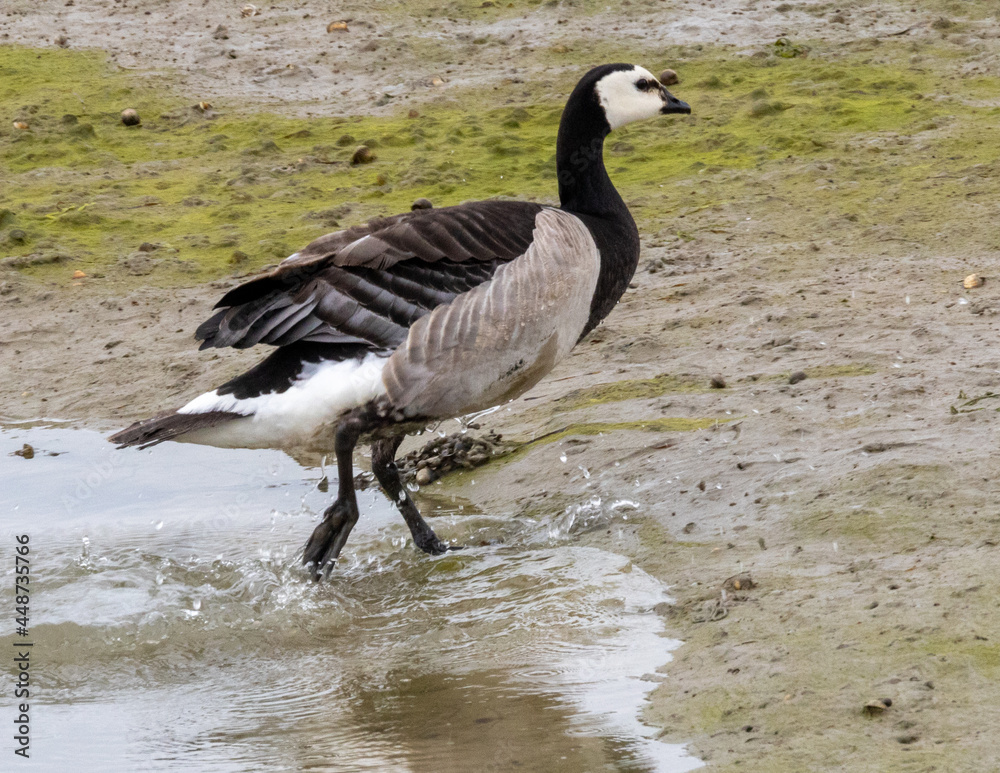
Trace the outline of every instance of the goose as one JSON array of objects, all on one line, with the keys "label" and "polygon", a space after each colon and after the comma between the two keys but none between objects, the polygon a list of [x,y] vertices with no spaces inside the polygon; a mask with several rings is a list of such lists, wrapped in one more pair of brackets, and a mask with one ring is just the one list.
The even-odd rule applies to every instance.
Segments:
[{"label": "goose", "polygon": [[640,241],[637,227],[602,163],[605,136],[628,123],[665,114],[688,114],[692,111],[643,67],[622,63],[597,66],[584,75],[568,99],[558,127],[556,161],[560,207],[510,200],[486,200],[439,208],[419,208],[322,236],[266,273],[228,291],[195,335],[202,348],[271,345],[275,350],[247,372],[173,410],[136,423],[108,438],[119,446],[147,447],[169,440],[235,448],[294,448],[335,453],[339,479],[337,496],[306,543],[301,560],[318,580],[328,576],[359,517],[353,477],[353,451],[360,441],[371,443],[371,469],[388,498],[396,504],[419,550],[436,555],[449,549],[422,517],[401,480],[394,459],[403,437],[436,421],[468,415],[513,400],[537,384],[572,348],[609,314],[627,288],[638,264]]}]

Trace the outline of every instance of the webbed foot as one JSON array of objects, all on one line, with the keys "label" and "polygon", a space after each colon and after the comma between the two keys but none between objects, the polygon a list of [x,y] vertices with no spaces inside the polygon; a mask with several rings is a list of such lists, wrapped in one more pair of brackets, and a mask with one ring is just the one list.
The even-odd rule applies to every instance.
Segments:
[{"label": "webbed foot", "polygon": [[352,507],[339,499],[325,511],[323,519],[317,526],[307,542],[303,554],[303,565],[313,565],[314,579],[319,580],[328,576],[359,517],[356,506]]}]

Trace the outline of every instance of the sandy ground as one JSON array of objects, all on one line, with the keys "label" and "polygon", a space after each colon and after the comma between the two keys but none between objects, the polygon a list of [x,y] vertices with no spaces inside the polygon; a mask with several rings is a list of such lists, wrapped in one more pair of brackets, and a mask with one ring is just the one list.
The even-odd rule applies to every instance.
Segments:
[{"label": "sandy ground", "polygon": [[[994,238],[996,184],[985,174],[976,195],[948,196],[928,215],[940,230],[924,243],[895,237],[890,223],[875,229],[768,193],[777,182],[760,173],[756,193],[686,216],[687,239],[665,239],[649,232],[634,284],[612,316],[533,392],[482,421],[485,427],[523,441],[568,427],[554,442],[533,444],[507,461],[446,478],[426,492],[427,500],[459,497],[477,508],[529,519],[543,508],[565,510],[583,542],[609,544],[673,587],[678,604],[661,609],[673,634],[687,642],[660,675],[646,720],[720,770],[1000,770],[1000,703],[994,685],[1000,670],[1000,625],[993,588],[1000,538],[998,435],[1000,399],[1000,248]],[[387,89],[413,93],[445,65],[413,58],[405,76],[381,74],[378,49],[337,59],[337,75],[319,57],[316,19],[357,18],[365,38],[443,39],[501,28],[527,48],[604,27],[625,40],[653,29],[676,42],[732,45],[735,51],[793,32],[797,38],[845,42],[890,35],[931,36],[948,3],[791,4],[730,2],[633,5],[586,14],[564,4],[501,20],[433,17],[426,28],[394,16],[383,26],[360,4],[321,12],[306,2],[243,19],[232,2],[12,3],[0,18],[0,41],[45,46],[62,31],[74,45],[105,47],[129,68],[175,68],[181,81],[206,93],[239,94],[264,102],[290,99],[320,113],[334,81],[342,94],[336,110],[378,110],[371,97]],[[10,270],[0,277],[3,415],[59,417],[109,429],[187,399],[257,360],[255,353],[197,353],[190,334],[231,280],[168,291],[152,287],[98,295],[40,286]],[[473,72],[449,72],[447,85],[508,78],[517,50],[486,52]],[[965,30],[990,68],[996,63],[1000,22],[972,20]],[[630,421],[718,418],[714,427],[688,432],[645,432]],[[291,60],[312,72],[289,83],[266,69]],[[851,184],[846,169],[814,169],[818,186]],[[881,697],[893,699],[885,713],[868,717],[861,707]],[[963,289],[962,278],[975,271],[987,278],[982,288]],[[220,23],[231,31],[224,42],[210,36]],[[621,381],[619,393],[596,386]]]},{"label": "sandy ground", "polygon": [[[446,88],[491,84],[516,75],[526,53],[567,40],[608,33],[625,47],[632,41],[660,41],[664,46],[711,44],[743,46],[772,41],[793,31],[798,38],[841,40],[898,34],[914,25],[928,25],[928,15],[895,3],[861,3],[831,24],[834,5],[821,2],[704,2],[546,3],[541,12],[500,15],[476,2],[385,2],[375,5],[360,2],[261,4],[259,15],[242,16],[243,3],[214,0],[100,0],[74,4],[6,0],[0,22],[0,42],[45,46],[64,36],[68,46],[103,48],[123,67],[149,70],[176,69],[175,84],[207,98],[240,96],[261,103],[309,102],[304,111],[315,114],[379,110],[374,103],[384,94],[415,99],[435,76],[444,79]],[[484,37],[499,38],[507,43],[501,50],[485,48],[477,52],[474,68],[459,60],[471,41]],[[327,23],[348,20],[351,34],[342,38],[325,33]],[[543,4],[518,1],[518,8],[535,11]],[[438,47],[454,51],[452,62]]]}]

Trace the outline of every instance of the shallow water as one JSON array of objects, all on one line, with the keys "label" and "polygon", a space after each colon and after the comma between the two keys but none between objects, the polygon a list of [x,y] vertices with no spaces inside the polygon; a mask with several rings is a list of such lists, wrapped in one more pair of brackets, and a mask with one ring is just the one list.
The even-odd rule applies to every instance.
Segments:
[{"label": "shallow water", "polygon": [[[651,607],[667,598],[663,585],[617,554],[573,544],[580,523],[624,518],[616,508],[591,505],[575,517],[525,524],[478,514],[429,510],[440,536],[479,546],[434,558],[416,552],[396,511],[374,490],[361,494],[362,517],[329,583],[315,585],[298,566],[298,552],[332,494],[317,491],[320,470],[303,468],[279,452],[222,450],[169,443],[147,451],[116,451],[97,433],[35,423],[0,427],[0,568],[12,588],[14,535],[30,534],[31,586],[29,637],[16,636],[13,610],[0,617],[0,653],[32,640],[31,759],[24,769],[248,771],[685,771],[700,765],[680,747],[661,743],[637,719],[652,682],[639,679],[667,662],[674,646]],[[15,717],[10,690],[4,690],[0,720],[8,727]],[[35,448],[32,460],[11,455],[26,442]],[[2,657],[6,675],[15,674],[11,656]]]}]

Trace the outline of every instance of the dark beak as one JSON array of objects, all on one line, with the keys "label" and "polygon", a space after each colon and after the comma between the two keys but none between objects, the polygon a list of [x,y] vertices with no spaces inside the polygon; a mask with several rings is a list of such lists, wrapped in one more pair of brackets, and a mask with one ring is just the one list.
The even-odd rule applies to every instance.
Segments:
[{"label": "dark beak", "polygon": [[660,91],[662,97],[664,101],[664,105],[661,109],[661,114],[691,114],[691,107],[686,103],[676,98],[661,86]]}]

